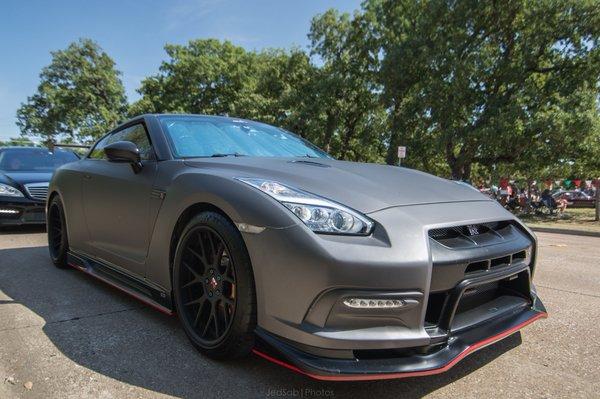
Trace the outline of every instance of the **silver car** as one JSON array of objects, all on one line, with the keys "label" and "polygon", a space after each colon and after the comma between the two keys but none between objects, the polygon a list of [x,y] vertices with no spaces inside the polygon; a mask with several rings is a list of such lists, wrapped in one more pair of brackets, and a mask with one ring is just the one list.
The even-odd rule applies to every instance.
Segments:
[{"label": "silver car", "polygon": [[532,283],[536,260],[536,239],[532,232],[502,207],[469,186],[405,168],[335,160],[305,140],[283,129],[242,119],[193,115],[143,115],[128,121],[100,139],[85,158],[59,168],[50,183],[47,207],[50,256],[58,267],[72,266],[124,291],[167,314],[176,313],[193,346],[212,358],[235,358],[252,353],[298,372],[322,380],[365,380],[427,375],[446,371],[469,353],[503,338],[547,314]]}]

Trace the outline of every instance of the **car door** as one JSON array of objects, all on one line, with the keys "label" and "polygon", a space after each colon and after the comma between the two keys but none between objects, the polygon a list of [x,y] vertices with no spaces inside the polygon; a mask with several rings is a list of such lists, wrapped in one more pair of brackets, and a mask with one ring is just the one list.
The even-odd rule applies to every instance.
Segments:
[{"label": "car door", "polygon": [[[150,238],[150,229],[151,223],[149,215],[151,192],[157,172],[157,164],[148,134],[142,122],[111,133],[99,142],[84,161],[83,188],[83,208],[89,235],[87,250],[93,256],[139,276],[145,276],[144,265]],[[139,148],[143,166],[139,173],[135,173],[129,163],[108,162],[103,148],[107,145],[119,141],[131,141]]]}]

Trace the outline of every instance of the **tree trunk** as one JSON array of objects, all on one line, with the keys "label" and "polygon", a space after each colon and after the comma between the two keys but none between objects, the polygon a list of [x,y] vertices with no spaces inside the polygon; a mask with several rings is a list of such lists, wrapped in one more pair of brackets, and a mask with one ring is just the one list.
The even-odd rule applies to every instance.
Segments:
[{"label": "tree trunk", "polygon": [[462,178],[461,180],[471,182],[471,175],[472,163],[469,161],[463,165],[463,169]]},{"label": "tree trunk", "polygon": [[331,150],[331,142],[336,126],[336,122],[335,117],[333,113],[328,112],[327,115],[325,134],[323,144],[324,149],[328,154]]},{"label": "tree trunk", "polygon": [[531,211],[532,195],[532,183],[533,179],[532,178],[528,178],[527,181],[527,192],[525,212],[528,213]]},{"label": "tree trunk", "polygon": [[596,180],[596,222],[600,221],[600,178],[599,176]]},{"label": "tree trunk", "polygon": [[391,165],[396,165],[398,162],[397,148],[400,143],[401,122],[400,117],[395,110],[393,115],[389,145],[386,156],[386,164]]},{"label": "tree trunk", "polygon": [[350,142],[354,136],[356,132],[356,125],[358,121],[357,118],[352,118],[346,125],[346,129],[345,134],[342,141],[342,145],[340,153],[340,158],[345,161],[350,146]]},{"label": "tree trunk", "polygon": [[470,181],[471,171],[472,167],[472,163],[467,161],[463,163],[456,160],[452,161],[454,162],[449,162],[450,167],[452,176],[451,175],[452,180],[466,181]]}]

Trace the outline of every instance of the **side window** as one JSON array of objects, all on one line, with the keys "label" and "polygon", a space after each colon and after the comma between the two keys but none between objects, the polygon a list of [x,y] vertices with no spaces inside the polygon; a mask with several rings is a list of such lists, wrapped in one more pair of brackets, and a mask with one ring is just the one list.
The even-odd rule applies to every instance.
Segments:
[{"label": "side window", "polygon": [[141,159],[144,160],[148,160],[152,159],[152,148],[145,128],[142,124],[138,124],[123,130],[128,132],[122,140],[127,141],[131,141],[137,146],[140,151]]},{"label": "side window", "polygon": [[103,150],[105,146],[120,141],[129,141],[134,143],[139,148],[141,159],[146,160],[152,159],[152,148],[145,129],[142,124],[137,124],[113,133],[107,136],[99,142],[96,145],[90,154],[89,158],[96,159],[107,159]]},{"label": "side window", "polygon": [[103,149],[107,144],[107,142],[110,136],[108,135],[107,135],[99,141],[97,143],[92,150],[89,155],[88,158],[93,159],[106,159],[105,153],[104,153]]}]

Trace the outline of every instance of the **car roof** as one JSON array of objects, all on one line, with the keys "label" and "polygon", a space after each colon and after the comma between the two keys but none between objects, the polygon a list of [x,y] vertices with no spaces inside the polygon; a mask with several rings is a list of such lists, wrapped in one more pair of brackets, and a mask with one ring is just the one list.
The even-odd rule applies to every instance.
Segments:
[{"label": "car roof", "polygon": [[[43,151],[50,151],[47,147],[31,146],[6,146],[4,147],[0,147],[0,151],[13,150],[24,150]],[[72,152],[72,151],[65,149],[59,148],[55,148],[54,151]]]},{"label": "car roof", "polygon": [[50,150],[46,147],[23,146],[7,146],[5,147],[0,147],[0,152],[22,151],[24,150],[33,151],[40,151],[40,152],[44,151],[48,151]]}]

